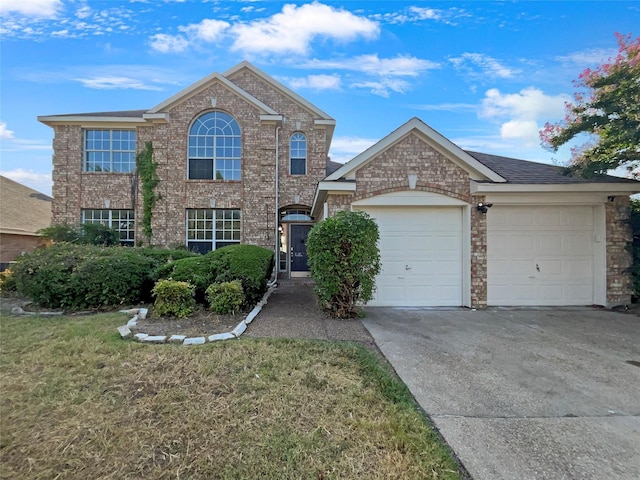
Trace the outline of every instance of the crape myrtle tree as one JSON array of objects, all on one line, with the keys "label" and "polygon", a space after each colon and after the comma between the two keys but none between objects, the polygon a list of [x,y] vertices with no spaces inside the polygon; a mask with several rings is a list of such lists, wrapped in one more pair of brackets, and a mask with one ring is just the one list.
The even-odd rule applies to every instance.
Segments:
[{"label": "crape myrtle tree", "polygon": [[568,171],[587,177],[606,174],[608,170],[624,167],[637,178],[640,161],[640,37],[634,39],[631,34],[627,35],[615,34],[619,48],[616,56],[594,70],[588,68],[582,72],[574,83],[577,89],[574,95],[574,102],[566,102],[565,107],[566,115],[564,120],[555,124],[547,123],[540,133],[543,146],[555,151],[561,146],[583,133],[591,135],[591,140],[584,145],[572,149],[572,157]]},{"label": "crape myrtle tree", "polygon": [[339,318],[350,318],[359,315],[359,304],[368,302],[373,296],[376,275],[380,272],[380,255],[378,245],[379,233],[377,223],[364,212],[352,211],[341,211],[314,226],[308,235],[307,246],[308,262],[314,283],[314,290],[322,305],[327,307],[331,316]]}]

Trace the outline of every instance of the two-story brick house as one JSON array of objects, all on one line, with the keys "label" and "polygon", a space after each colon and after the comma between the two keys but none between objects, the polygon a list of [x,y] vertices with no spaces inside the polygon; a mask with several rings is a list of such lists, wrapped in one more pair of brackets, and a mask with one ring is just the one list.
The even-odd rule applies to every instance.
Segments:
[{"label": "two-story brick house", "polygon": [[239,242],[261,245],[277,251],[277,266],[280,277],[299,276],[307,274],[305,239],[312,224],[342,209],[362,210],[374,216],[380,228],[382,268],[373,305],[459,306],[482,307],[489,305],[606,305],[626,303],[630,300],[628,207],[629,195],[640,191],[636,181],[605,176],[589,180],[563,175],[560,167],[464,151],[415,117],[342,167],[327,159],[336,120],[252,65],[244,61],[223,74],[214,73],[149,110],[46,116],[38,120],[54,128],[53,222],[102,222],[120,229],[122,242],[132,244],[144,241],[141,228],[142,202],[134,156],[151,140],[159,179],[157,192],[161,196],[152,214],[153,244],[167,246],[181,244],[202,252]]},{"label": "two-story brick house", "polygon": [[281,243],[279,265],[284,274],[294,276],[307,270],[304,242],[311,224],[310,209],[316,185],[327,175],[328,152],[335,126],[334,119],[249,63],[243,62],[222,75],[215,73],[192,85],[150,110],[94,113],[38,117],[40,121],[54,128],[53,185],[53,222],[101,222],[120,229],[122,243],[134,244],[143,242],[140,221],[143,206],[135,164],[136,154],[151,140],[160,183],[155,191],[160,197],[152,216],[153,245],[186,245],[190,248],[204,252],[232,243],[249,243],[272,248]]}]

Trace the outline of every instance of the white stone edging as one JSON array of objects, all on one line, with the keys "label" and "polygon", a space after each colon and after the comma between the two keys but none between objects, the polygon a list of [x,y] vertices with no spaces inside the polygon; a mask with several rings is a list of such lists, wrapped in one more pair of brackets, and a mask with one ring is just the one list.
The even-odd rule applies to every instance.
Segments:
[{"label": "white stone edging", "polygon": [[187,337],[184,335],[150,335],[143,333],[132,334],[131,328],[137,326],[138,320],[144,320],[148,313],[148,308],[137,308],[126,310],[121,310],[120,313],[132,314],[133,316],[126,324],[118,327],[117,329],[122,339],[132,338],[140,343],[153,344],[157,344],[172,343],[186,345],[199,345],[219,341],[239,338],[246,330],[248,325],[253,321],[267,303],[268,298],[278,285],[274,285],[270,286],[262,298],[247,316],[230,332],[220,333],[207,336],[193,337]]}]

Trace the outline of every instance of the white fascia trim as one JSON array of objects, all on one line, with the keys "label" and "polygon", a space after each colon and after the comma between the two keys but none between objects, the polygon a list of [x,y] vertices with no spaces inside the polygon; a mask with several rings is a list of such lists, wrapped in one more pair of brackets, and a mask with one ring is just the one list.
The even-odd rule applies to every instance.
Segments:
[{"label": "white fascia trim", "polygon": [[228,77],[241,70],[244,68],[248,69],[275,88],[299,103],[315,115],[328,120],[333,120],[332,117],[305,99],[252,64],[245,60],[223,73],[223,77]]},{"label": "white fascia trim", "polygon": [[471,193],[489,194],[496,193],[519,193],[576,192],[605,193],[609,195],[628,195],[640,193],[640,181],[638,184],[622,183],[592,183],[570,184],[508,184],[480,183],[471,181]]},{"label": "white fascia trim", "polygon": [[347,163],[331,175],[327,177],[327,180],[337,180],[344,177],[348,177],[351,173],[376,156],[400,140],[414,130],[416,130],[421,133],[434,144],[444,151],[450,153],[452,157],[456,158],[465,164],[467,168],[475,171],[482,176],[494,182],[506,182],[506,180],[472,157],[450,141],[416,117],[410,120],[366,150]]},{"label": "white fascia trim", "polygon": [[341,193],[348,192],[356,192],[356,186],[355,182],[339,182],[321,181],[318,185],[318,191],[325,191],[329,193],[337,192]]},{"label": "white fascia trim", "polygon": [[153,122],[162,123],[168,123],[170,118],[170,117],[168,113],[146,113],[144,114],[143,115],[143,119]]},{"label": "white fascia trim", "polygon": [[223,76],[215,72],[189,86],[153,108],[149,110],[149,113],[158,113],[163,110],[168,108],[174,104],[187,97],[193,95],[215,80],[219,81],[225,86],[230,89],[249,102],[257,107],[265,114],[278,115],[277,112],[236,85]]},{"label": "white fascia trim", "polygon": [[333,119],[314,119],[314,125],[319,126],[334,126],[335,128],[336,123],[337,122]]},{"label": "white fascia trim", "polygon": [[260,117],[260,121],[264,123],[272,123],[279,124],[281,125],[283,121],[283,116],[281,115],[277,115],[261,114]]},{"label": "white fascia trim", "polygon": [[311,212],[313,216],[318,217],[314,214],[326,200],[329,194],[339,194],[352,193],[356,191],[356,186],[355,182],[334,182],[321,181],[318,184],[314,198]]},{"label": "white fascia trim", "polygon": [[59,116],[38,116],[37,120],[43,124],[51,126],[57,124],[93,124],[97,123],[106,124],[111,124],[115,123],[122,124],[137,124],[144,125],[146,122],[143,117],[124,117],[102,116],[63,115]]}]

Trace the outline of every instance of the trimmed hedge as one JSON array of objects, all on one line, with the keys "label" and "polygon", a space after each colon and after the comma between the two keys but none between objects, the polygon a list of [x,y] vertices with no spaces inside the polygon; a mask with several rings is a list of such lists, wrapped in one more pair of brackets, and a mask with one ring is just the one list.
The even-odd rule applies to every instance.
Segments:
[{"label": "trimmed hedge", "polygon": [[210,285],[206,290],[206,294],[211,311],[218,314],[235,314],[241,308],[244,303],[244,296],[241,283],[238,279],[230,282],[216,283]]},{"label": "trimmed hedge", "polygon": [[265,248],[249,245],[236,245],[222,248],[204,255],[196,254],[183,250],[119,247],[103,247],[65,243],[58,243],[20,257],[11,268],[18,292],[42,306],[50,308],[94,308],[151,301],[151,293],[154,280],[167,279],[187,282],[194,285],[197,300],[205,304],[205,291],[211,284],[240,280],[245,294],[245,307],[253,306],[263,295],[274,264],[273,252]]},{"label": "trimmed hedge", "polygon": [[95,308],[103,306],[136,303],[149,297],[149,293],[152,286],[151,277],[154,261],[126,247],[111,247],[107,248],[87,245],[76,245],[68,243],[59,243],[46,248],[40,249],[19,258],[13,268],[18,291],[42,306],[52,308]]},{"label": "trimmed hedge", "polygon": [[196,306],[194,286],[186,282],[182,282],[170,280],[160,280],[155,285],[152,292],[156,299],[154,303],[154,314],[158,316],[174,316],[178,318],[183,318],[188,316],[192,313]]},{"label": "trimmed hedge", "polygon": [[211,284],[216,283],[230,282],[234,280],[240,280],[245,296],[245,308],[255,305],[266,291],[267,284],[274,266],[274,255],[272,251],[262,247],[252,245],[238,244],[217,249],[199,257],[186,258],[175,261],[161,267],[156,271],[155,278],[160,279],[171,279],[190,283],[196,287],[196,297],[199,302],[204,303],[206,296],[206,290]]}]

